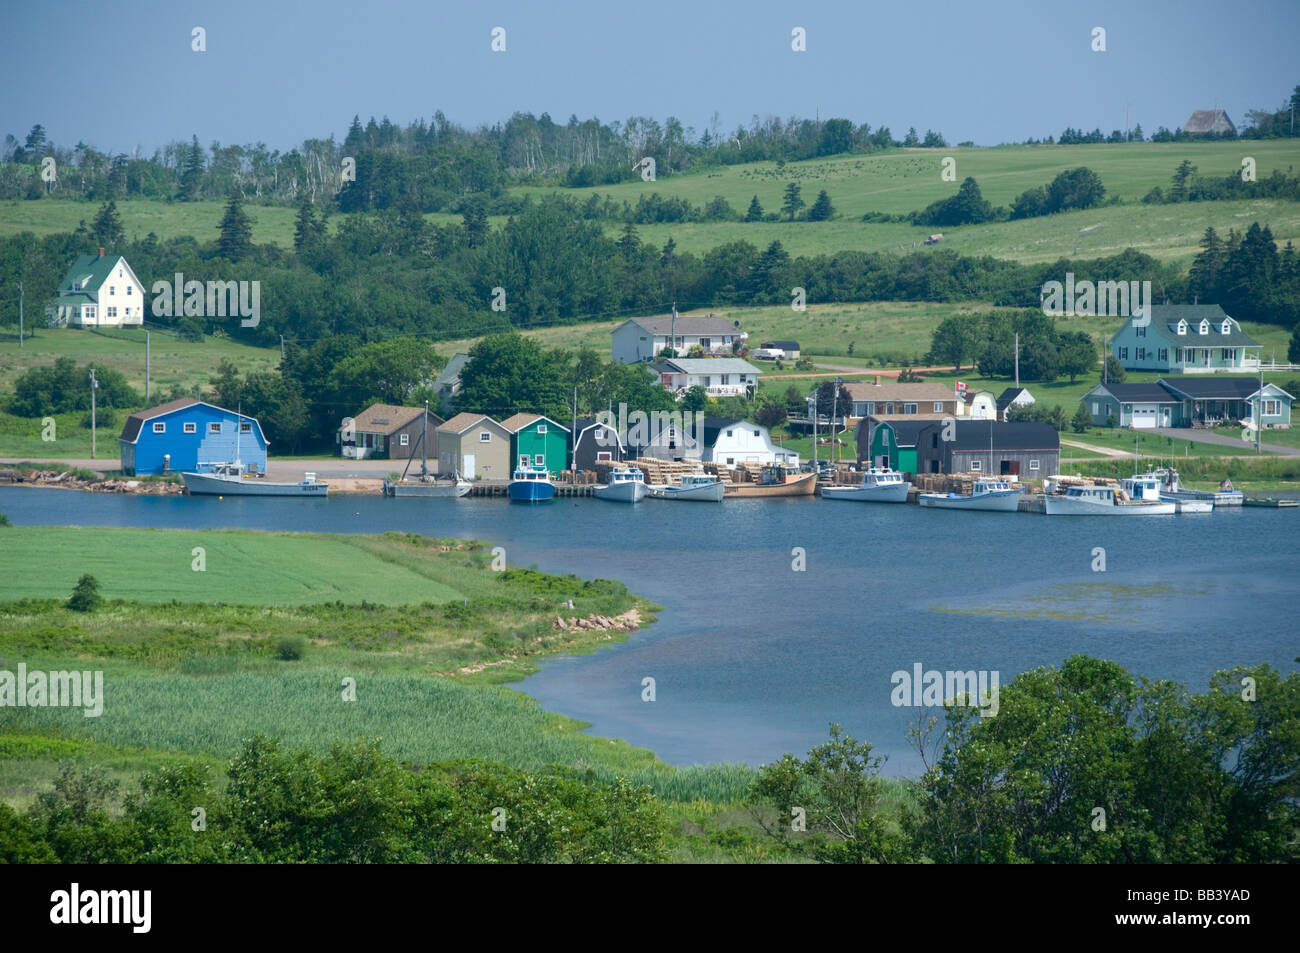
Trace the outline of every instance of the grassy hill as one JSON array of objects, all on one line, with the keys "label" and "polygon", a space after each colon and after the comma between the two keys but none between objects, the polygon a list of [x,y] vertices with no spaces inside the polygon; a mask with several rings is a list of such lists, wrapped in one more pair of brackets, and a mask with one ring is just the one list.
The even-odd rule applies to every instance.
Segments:
[{"label": "grassy hill", "polygon": [[[581,202],[596,193],[634,204],[643,193],[679,197],[701,206],[720,194],[742,215],[755,194],[767,212],[779,212],[785,184],[798,181],[809,204],[826,188],[838,212],[834,221],[817,223],[699,223],[639,226],[644,239],[661,245],[670,235],[682,250],[700,252],[721,243],[743,239],[761,247],[777,239],[794,255],[850,249],[878,252],[916,247],[933,229],[901,224],[862,223],[865,212],[899,214],[921,209],[936,200],[954,194],[964,176],[975,176],[986,199],[995,205],[1008,205],[1021,191],[1046,184],[1062,170],[1085,165],[1099,174],[1108,192],[1127,204],[1022,221],[946,229],[944,245],[967,254],[987,254],[1028,262],[1050,261],[1062,256],[1102,256],[1133,246],[1160,258],[1185,262],[1206,227],[1243,229],[1255,220],[1268,223],[1279,241],[1300,239],[1300,205],[1266,200],[1202,203],[1155,207],[1136,204],[1154,186],[1166,187],[1180,160],[1191,159],[1202,176],[1238,175],[1244,155],[1255,158],[1259,177],[1300,167],[1300,144],[1281,140],[1189,143],[1149,143],[898,150],[871,156],[852,156],[785,164],[761,162],[587,189],[516,187],[515,193],[537,196],[557,192]],[[216,200],[186,203],[131,199],[117,202],[128,237],[193,235],[201,241],[214,240],[224,205]],[[80,220],[92,218],[98,204],[48,198],[0,203],[0,236],[27,230],[40,234],[73,231]],[[248,205],[255,241],[287,248],[292,244],[295,209]],[[957,182],[940,181],[940,162],[949,155],[956,160]],[[458,214],[427,215],[432,223],[460,222]],[[611,235],[622,226],[608,222]],[[505,220],[493,217],[494,228]]]}]

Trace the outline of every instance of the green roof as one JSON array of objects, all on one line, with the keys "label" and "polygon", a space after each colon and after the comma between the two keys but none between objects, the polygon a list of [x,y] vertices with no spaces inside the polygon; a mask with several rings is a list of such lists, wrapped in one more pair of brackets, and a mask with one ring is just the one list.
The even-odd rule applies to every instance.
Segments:
[{"label": "green roof", "polygon": [[[66,274],[58,289],[60,300],[66,295],[82,292],[97,292],[109,275],[121,256],[114,255],[96,256],[84,255],[79,257]],[[83,278],[88,278],[85,289],[75,289],[74,285]]]}]

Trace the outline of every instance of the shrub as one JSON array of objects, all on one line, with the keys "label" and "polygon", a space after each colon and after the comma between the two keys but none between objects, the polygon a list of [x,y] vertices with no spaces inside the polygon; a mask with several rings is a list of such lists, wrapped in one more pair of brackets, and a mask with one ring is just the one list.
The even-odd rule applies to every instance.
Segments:
[{"label": "shrub", "polygon": [[305,653],[307,643],[305,637],[298,635],[280,637],[276,642],[275,657],[284,661],[293,661],[301,659]]},{"label": "shrub", "polygon": [[96,579],[88,574],[84,574],[79,580],[66,606],[70,610],[81,612],[90,612],[99,606],[103,600],[99,593],[99,585]]},{"label": "shrub", "polygon": [[4,514],[0,511],[0,527],[10,527],[13,525],[10,519]]}]

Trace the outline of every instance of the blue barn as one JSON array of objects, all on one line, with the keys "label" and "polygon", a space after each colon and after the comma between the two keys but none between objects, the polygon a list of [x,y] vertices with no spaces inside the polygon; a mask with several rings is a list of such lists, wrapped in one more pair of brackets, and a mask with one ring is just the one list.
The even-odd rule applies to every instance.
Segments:
[{"label": "blue barn", "polygon": [[139,475],[211,469],[214,464],[233,463],[238,455],[248,472],[265,472],[268,443],[257,419],[192,398],[182,398],[130,415],[120,437],[122,471]]}]

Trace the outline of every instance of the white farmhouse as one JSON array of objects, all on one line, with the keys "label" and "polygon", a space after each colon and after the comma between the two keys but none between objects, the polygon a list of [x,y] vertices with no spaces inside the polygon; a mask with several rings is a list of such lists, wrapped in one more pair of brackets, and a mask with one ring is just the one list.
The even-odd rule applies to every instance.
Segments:
[{"label": "white farmhouse", "polygon": [[664,348],[671,347],[680,355],[684,355],[694,346],[700,346],[706,354],[714,355],[731,354],[735,345],[747,337],[728,319],[713,317],[687,317],[670,315],[662,317],[629,319],[612,329],[612,360],[623,363],[635,363],[653,360]]},{"label": "white farmhouse", "polygon": [[664,388],[680,398],[692,387],[699,386],[704,387],[709,397],[746,396],[751,388],[756,388],[761,370],[740,358],[704,358],[700,359],[668,358],[650,365],[650,369],[657,375]]},{"label": "white farmhouse", "polygon": [[728,466],[737,466],[744,463],[769,464],[779,462],[797,466],[799,462],[798,454],[779,447],[772,442],[768,428],[746,420],[711,417],[705,417],[702,460]]},{"label": "white farmhouse", "polygon": [[59,326],[84,327],[121,327],[142,325],[145,305],[144,287],[123,256],[106,256],[101,247],[98,256],[80,256],[66,274],[58,289],[57,297],[52,304],[54,323]]},{"label": "white farmhouse", "polygon": [[986,390],[968,390],[961,394],[961,401],[958,405],[958,411],[971,418],[976,419],[994,420],[998,418],[997,405],[997,400],[993,392]]}]

